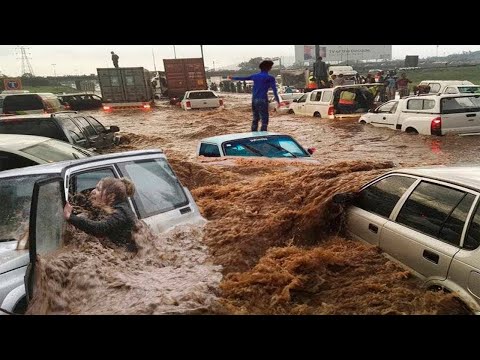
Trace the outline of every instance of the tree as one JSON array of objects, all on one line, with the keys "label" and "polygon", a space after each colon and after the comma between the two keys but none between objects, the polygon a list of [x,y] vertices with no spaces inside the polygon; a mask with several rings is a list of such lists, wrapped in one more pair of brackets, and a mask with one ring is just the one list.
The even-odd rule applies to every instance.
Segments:
[{"label": "tree", "polygon": [[253,72],[259,70],[259,65],[263,60],[263,58],[261,57],[255,57],[257,58],[252,58],[247,62],[243,62],[238,65],[240,67],[239,71],[244,72]]}]

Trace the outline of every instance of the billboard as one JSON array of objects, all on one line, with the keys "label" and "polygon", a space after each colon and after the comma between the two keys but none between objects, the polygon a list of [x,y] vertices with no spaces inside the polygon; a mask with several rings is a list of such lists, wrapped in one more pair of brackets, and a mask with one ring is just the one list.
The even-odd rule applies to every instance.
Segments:
[{"label": "billboard", "polygon": [[[392,57],[392,45],[319,45],[320,51],[320,56],[327,61],[352,61],[363,60],[386,59],[390,60]],[[295,47],[296,61],[300,62],[309,61],[315,61],[315,45],[296,45]],[[303,55],[300,59],[300,53]]]}]

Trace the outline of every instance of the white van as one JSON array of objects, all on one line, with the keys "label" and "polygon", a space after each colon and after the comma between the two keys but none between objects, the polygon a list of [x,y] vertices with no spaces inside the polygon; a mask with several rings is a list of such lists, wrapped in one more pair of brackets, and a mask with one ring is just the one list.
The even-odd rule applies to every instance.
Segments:
[{"label": "white van", "polygon": [[480,86],[476,85],[469,81],[463,80],[464,81],[456,80],[424,80],[419,83],[419,86],[429,86],[430,88],[429,93],[434,94],[440,93],[445,94],[459,94],[480,93]]},{"label": "white van", "polygon": [[331,70],[333,75],[339,76],[342,73],[345,80],[345,85],[349,85],[357,83],[357,78],[358,72],[354,70],[352,66],[330,66],[328,70],[329,75]]}]

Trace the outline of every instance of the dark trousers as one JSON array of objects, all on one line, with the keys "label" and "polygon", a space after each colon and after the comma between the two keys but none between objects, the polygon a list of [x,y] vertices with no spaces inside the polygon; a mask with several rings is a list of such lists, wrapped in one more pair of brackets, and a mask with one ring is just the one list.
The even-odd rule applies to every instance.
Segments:
[{"label": "dark trousers", "polygon": [[260,118],[262,123],[260,131],[267,131],[268,124],[269,120],[268,103],[267,99],[253,99],[252,102],[253,121],[252,122],[251,131],[254,132],[258,131],[258,125]]},{"label": "dark trousers", "polygon": [[118,62],[113,61],[115,62],[113,62],[115,68],[118,68],[119,66]]}]

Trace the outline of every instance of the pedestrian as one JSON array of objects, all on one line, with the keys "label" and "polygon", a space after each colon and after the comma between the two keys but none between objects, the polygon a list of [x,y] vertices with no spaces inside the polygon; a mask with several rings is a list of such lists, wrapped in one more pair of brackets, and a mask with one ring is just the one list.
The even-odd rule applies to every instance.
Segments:
[{"label": "pedestrian", "polygon": [[[317,88],[322,88],[328,81],[327,67],[321,56],[319,56],[316,61],[313,65],[313,69],[314,69],[313,73],[317,83]],[[323,85],[322,83],[323,80]]]},{"label": "pedestrian", "polygon": [[232,80],[238,80],[242,81],[249,80],[253,80],[252,103],[253,118],[251,127],[251,131],[254,132],[258,131],[258,123],[261,118],[261,127],[260,131],[267,131],[269,119],[268,104],[268,91],[270,87],[273,91],[274,97],[278,105],[281,103],[278,96],[276,82],[274,77],[268,74],[273,65],[273,61],[269,60],[265,60],[260,63],[259,67],[261,71],[258,73],[245,77],[228,77]]},{"label": "pedestrian", "polygon": [[127,201],[129,197],[133,196],[135,189],[134,185],[130,180],[123,178],[121,179],[108,177],[100,180],[90,194],[90,200],[93,206],[104,210],[109,214],[103,220],[93,220],[72,213],[73,208],[71,204],[67,202],[64,208],[64,217],[72,225],[86,233],[98,237],[106,237],[116,245],[125,246],[128,251],[136,251],[137,247],[132,237],[132,233],[136,222],[136,217]]},{"label": "pedestrian", "polygon": [[341,86],[345,84],[345,79],[343,74],[339,74],[333,81],[333,86]]},{"label": "pedestrian", "polygon": [[118,64],[119,56],[112,51],[111,52],[112,56],[111,56],[114,67],[117,68],[120,66]]},{"label": "pedestrian", "polygon": [[400,98],[404,97],[409,95],[409,89],[408,84],[411,83],[412,83],[412,81],[406,77],[406,73],[402,73],[401,76],[401,78],[396,81],[396,84],[399,91]]}]

